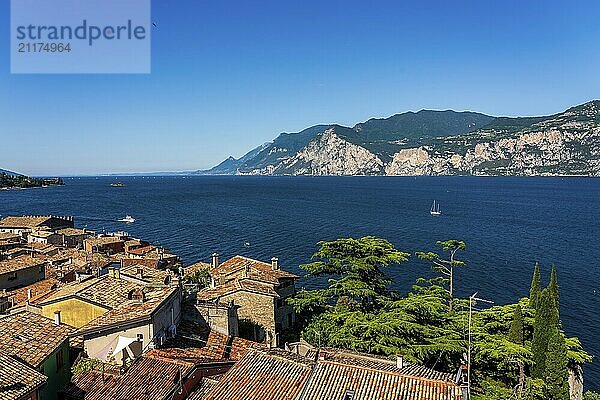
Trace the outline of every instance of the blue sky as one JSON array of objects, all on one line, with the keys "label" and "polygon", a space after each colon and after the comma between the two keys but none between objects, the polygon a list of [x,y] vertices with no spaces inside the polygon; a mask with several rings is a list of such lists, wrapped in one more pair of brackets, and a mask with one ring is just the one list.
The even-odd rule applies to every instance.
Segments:
[{"label": "blue sky", "polygon": [[9,55],[9,1],[0,4],[0,94],[0,167],[30,174],[87,174],[113,172],[188,170],[210,167],[230,155],[238,156],[284,131],[293,132],[318,123],[337,123],[349,125],[375,117],[424,108],[478,111],[494,115],[531,115],[550,114],[600,96],[600,1],[423,1],[252,1],[154,0],[152,14],[158,25],[152,36],[152,73],[148,75],[11,75]]}]

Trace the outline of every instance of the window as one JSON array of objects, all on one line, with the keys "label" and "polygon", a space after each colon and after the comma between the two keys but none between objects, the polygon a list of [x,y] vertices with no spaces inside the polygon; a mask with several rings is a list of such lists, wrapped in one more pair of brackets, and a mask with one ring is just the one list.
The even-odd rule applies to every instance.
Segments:
[{"label": "window", "polygon": [[143,334],[137,334],[137,340],[141,342],[142,340],[143,342]]},{"label": "window", "polygon": [[351,390],[347,390],[343,398],[343,400],[352,400],[354,398],[355,392],[356,391]]},{"label": "window", "polygon": [[63,352],[62,347],[56,354],[56,362],[57,372],[61,370],[64,364],[63,356]]}]

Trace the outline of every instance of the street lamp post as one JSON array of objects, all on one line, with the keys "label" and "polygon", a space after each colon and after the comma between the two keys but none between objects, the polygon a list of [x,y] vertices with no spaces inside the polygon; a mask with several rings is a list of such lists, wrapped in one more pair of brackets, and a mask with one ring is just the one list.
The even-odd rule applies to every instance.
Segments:
[{"label": "street lamp post", "polygon": [[493,301],[482,299],[477,297],[478,292],[476,292],[469,297],[469,305],[468,328],[468,351],[467,360],[468,364],[467,375],[467,392],[468,400],[470,400],[471,396],[471,355],[472,333],[472,316],[473,304],[475,301],[479,301],[490,304],[493,304]]}]

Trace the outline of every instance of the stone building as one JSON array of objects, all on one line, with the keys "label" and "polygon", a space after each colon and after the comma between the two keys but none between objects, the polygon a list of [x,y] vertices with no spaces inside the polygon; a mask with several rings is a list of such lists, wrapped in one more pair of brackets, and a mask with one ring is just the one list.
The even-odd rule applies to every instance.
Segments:
[{"label": "stone building", "polygon": [[0,318],[0,354],[17,357],[29,366],[47,377],[47,385],[40,390],[40,399],[49,400],[55,400],[58,389],[69,381],[71,374],[71,369],[69,353],[69,335],[74,333],[75,329],[62,323],[60,319],[60,313],[55,314],[53,320],[31,312],[23,311]]},{"label": "stone building", "polygon": [[85,251],[89,253],[96,253],[113,254],[120,253],[124,251],[124,247],[125,241],[121,237],[115,236],[99,236],[101,237],[88,238],[84,242]]},{"label": "stone building", "polygon": [[25,238],[27,237],[27,234],[36,230],[50,230],[52,231],[64,228],[74,228],[74,221],[73,217],[49,216],[9,216],[0,220],[0,233],[9,233],[18,234]]},{"label": "stone building", "polygon": [[28,285],[44,279],[45,277],[45,267],[46,263],[45,259],[33,257],[28,255],[22,255],[8,260],[0,261],[0,290],[5,289],[12,289]]},{"label": "stone building", "polygon": [[[277,258],[272,258],[271,264],[240,256],[236,256],[220,264],[218,254],[213,254],[212,261],[208,270],[211,278],[210,287],[198,292],[197,297],[196,308],[201,315],[217,314],[222,321],[229,321],[232,315],[237,315],[240,335],[276,346],[279,340],[279,334],[285,330],[292,328],[295,322],[295,317],[292,307],[286,304],[286,299],[294,295],[296,275],[281,270]],[[213,326],[214,329],[230,329],[230,322],[227,328]]]}]

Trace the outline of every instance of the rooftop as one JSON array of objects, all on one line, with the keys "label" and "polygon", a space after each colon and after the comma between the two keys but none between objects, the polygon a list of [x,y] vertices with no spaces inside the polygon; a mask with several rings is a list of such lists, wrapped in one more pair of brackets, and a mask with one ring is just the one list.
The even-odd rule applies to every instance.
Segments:
[{"label": "rooftop", "polygon": [[107,327],[121,323],[151,316],[163,303],[167,299],[177,291],[177,288],[162,288],[145,293],[145,301],[141,302],[133,300],[128,300],[122,303],[116,308],[114,308],[83,326],[79,329],[80,334],[94,329]]},{"label": "rooftop", "polygon": [[85,242],[91,244],[92,246],[96,246],[109,244],[114,243],[124,242],[121,238],[114,236],[100,236],[102,237],[98,237],[90,238],[86,239]]},{"label": "rooftop", "polygon": [[4,241],[19,240],[21,236],[19,234],[7,233],[0,233],[0,241]]},{"label": "rooftop", "polygon": [[266,352],[251,350],[226,373],[203,400],[228,400],[233,399],[256,400],[296,400],[310,374],[312,367],[311,361],[284,351],[272,351]]},{"label": "rooftop", "polygon": [[175,358],[197,363],[201,362],[216,361],[233,361],[241,359],[246,353],[252,349],[258,349],[267,350],[267,345],[236,337],[231,337],[195,324],[187,321],[182,321],[179,327],[176,338],[169,340],[163,348],[155,350],[166,358]]},{"label": "rooftop", "polygon": [[280,269],[273,269],[272,264],[237,255],[222,263],[215,267],[211,267],[209,271],[213,276],[222,275],[229,275],[249,268],[250,276],[256,279],[275,284],[279,283],[277,279],[286,278],[298,278],[298,276],[282,270]]},{"label": "rooftop", "polygon": [[47,382],[47,377],[34,369],[26,365],[14,358],[5,354],[0,353],[0,380],[1,384],[0,389],[2,400],[18,400],[24,398],[24,396],[32,392]]},{"label": "rooftop", "polygon": [[60,283],[57,279],[49,278],[21,288],[13,290],[9,292],[9,300],[10,298],[15,306],[20,306],[25,304],[27,300],[28,291],[31,290],[31,298],[33,299],[37,297],[48,293],[57,288]]},{"label": "rooftop", "polygon": [[32,228],[41,226],[48,221],[54,217],[48,216],[9,216],[0,220],[0,227],[28,228]]},{"label": "rooftop", "polygon": [[31,312],[23,311],[18,313],[9,315],[4,317],[0,317],[0,353],[16,356],[23,360],[32,367],[37,368],[67,339],[69,334],[74,333],[76,329],[64,324],[56,325],[53,320]]},{"label": "rooftop", "polygon": [[133,363],[126,373],[109,383],[98,386],[86,396],[86,400],[103,400],[107,399],[118,400],[157,400],[166,398],[172,392],[177,389],[185,378],[196,366],[192,363],[163,358],[156,354],[155,350],[151,350]]},{"label": "rooftop", "polygon": [[85,280],[72,282],[63,286],[46,296],[41,297],[34,302],[38,304],[45,304],[71,297],[77,297],[85,301],[97,304],[106,308],[115,308],[129,300],[129,293],[135,289],[142,289],[143,285],[137,284],[123,279],[119,279],[104,275],[105,276],[90,278]]},{"label": "rooftop", "polygon": [[46,238],[51,236],[56,235],[56,233],[52,231],[43,230],[40,230],[32,232],[28,235],[42,238]]},{"label": "rooftop", "polygon": [[91,232],[85,230],[74,228],[65,228],[55,231],[58,233],[67,236],[78,236],[86,234],[91,234]]},{"label": "rooftop", "polygon": [[245,291],[275,297],[280,297],[274,289],[272,285],[259,282],[248,279],[237,279],[213,288],[205,288],[197,293],[197,299],[201,301],[218,301],[221,297],[232,294],[239,291]]},{"label": "rooftop", "polygon": [[10,273],[40,265],[44,264],[47,260],[44,258],[39,258],[33,257],[29,255],[22,255],[8,260],[0,261],[0,274]]},{"label": "rooftop", "polygon": [[141,247],[129,250],[129,253],[137,255],[144,255],[157,249],[157,247],[156,246],[148,245],[150,246]]},{"label": "rooftop", "polygon": [[332,361],[318,361],[304,389],[300,400],[325,400],[335,398],[342,399],[346,392],[354,392],[353,400],[377,400],[385,398],[394,399],[420,399],[443,400],[460,400],[462,396],[462,389],[452,382],[428,379],[405,375],[400,373],[353,365],[349,365]]},{"label": "rooftop", "polygon": [[453,382],[407,375],[396,368],[389,368],[388,363],[381,363],[375,358],[372,364],[355,363],[355,359],[363,360],[358,353],[342,357],[339,352],[332,354],[329,358],[314,360],[293,353],[278,349],[274,349],[267,351],[251,350],[215,384],[213,389],[203,398],[207,400],[223,400],[235,398],[249,400],[293,400],[319,400],[342,399],[347,392],[353,393],[353,400],[408,399],[423,400],[460,400],[462,396],[462,389]]}]

